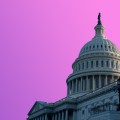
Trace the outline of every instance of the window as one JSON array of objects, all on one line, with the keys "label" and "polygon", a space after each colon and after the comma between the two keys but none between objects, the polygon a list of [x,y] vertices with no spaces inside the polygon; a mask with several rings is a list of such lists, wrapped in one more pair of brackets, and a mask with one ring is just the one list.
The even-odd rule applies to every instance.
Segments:
[{"label": "window", "polygon": [[109,49],[111,52],[111,47],[109,45]]},{"label": "window", "polygon": [[113,69],[114,65],[114,61],[111,61],[111,66]]},{"label": "window", "polygon": [[82,115],[84,115],[85,111],[83,109],[82,111]]},{"label": "window", "polygon": [[86,68],[88,68],[88,61],[86,64]]},{"label": "window", "polygon": [[79,71],[81,68],[80,63],[79,65]]},{"label": "window", "polygon": [[116,63],[116,69],[118,69],[118,60]]},{"label": "window", "polygon": [[82,69],[84,69],[84,63],[82,63]]},{"label": "window", "polygon": [[93,61],[91,61],[91,68],[93,68]]},{"label": "window", "polygon": [[106,61],[106,67],[109,67],[109,61]]},{"label": "window", "polygon": [[97,60],[96,62],[96,67],[98,67],[98,63],[99,64]]},{"label": "window", "polygon": [[91,47],[90,45],[90,49],[91,51]]},{"label": "window", "polygon": [[104,67],[104,61],[101,61],[101,67]]},{"label": "window", "polygon": [[77,65],[76,67],[76,72],[77,70]]}]

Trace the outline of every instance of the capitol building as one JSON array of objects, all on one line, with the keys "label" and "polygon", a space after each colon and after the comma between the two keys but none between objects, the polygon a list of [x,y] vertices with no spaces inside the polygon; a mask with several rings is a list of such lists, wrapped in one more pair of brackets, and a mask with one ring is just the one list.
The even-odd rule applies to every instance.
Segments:
[{"label": "capitol building", "polygon": [[96,26],[94,27],[95,31],[95,36],[89,42],[84,45],[80,51],[79,55],[76,59],[72,65],[73,72],[69,75],[66,81],[67,89],[67,93],[66,97],[60,100],[53,103],[51,103],[40,101],[36,101],[32,108],[29,111],[27,120],[97,120],[120,120],[120,88],[119,90],[120,82],[120,52],[116,45],[106,38],[104,34],[104,28],[101,21],[101,16],[99,12],[98,18],[98,22]]}]

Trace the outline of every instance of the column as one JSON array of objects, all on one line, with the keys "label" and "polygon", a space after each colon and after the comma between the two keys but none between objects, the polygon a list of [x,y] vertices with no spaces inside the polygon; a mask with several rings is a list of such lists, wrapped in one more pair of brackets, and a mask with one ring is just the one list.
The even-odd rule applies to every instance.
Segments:
[{"label": "column", "polygon": [[61,118],[60,113],[60,111],[58,114],[58,120],[61,120],[60,116]]},{"label": "column", "polygon": [[85,91],[85,83],[84,78],[83,76],[82,85],[82,90]]},{"label": "column", "polygon": [[86,91],[87,87],[87,81],[85,76],[84,85],[84,91]]},{"label": "column", "polygon": [[66,110],[65,113],[65,120],[68,120],[68,110]]},{"label": "column", "polygon": [[40,120],[42,120],[41,117],[40,115]]},{"label": "column", "polygon": [[93,78],[93,90],[95,90],[95,81],[94,76],[92,76]]},{"label": "column", "polygon": [[70,96],[72,93],[72,81],[70,81]]},{"label": "column", "polygon": [[43,120],[45,120],[45,115],[43,115]]},{"label": "column", "polygon": [[111,68],[111,61],[109,59],[109,68]]},{"label": "column", "polygon": [[74,92],[74,80],[72,80],[72,95]]},{"label": "column", "polygon": [[78,83],[77,88],[77,92],[79,92],[79,78],[77,79]]},{"label": "column", "polygon": [[62,111],[62,120],[64,120],[64,111]]},{"label": "column", "polygon": [[76,113],[77,112],[73,111],[73,120],[76,120]]},{"label": "column", "polygon": [[45,120],[47,120],[47,114],[45,114]]},{"label": "column", "polygon": [[52,116],[52,120],[54,120],[54,113]]},{"label": "column", "polygon": [[89,91],[90,90],[89,85],[90,85],[89,82],[88,76],[86,76],[86,82],[87,86],[86,91]]},{"label": "column", "polygon": [[44,115],[43,116],[42,114],[41,119],[44,120],[44,117],[43,119]]},{"label": "column", "polygon": [[81,76],[81,92],[83,92],[82,85],[83,80]]},{"label": "column", "polygon": [[107,74],[105,77],[105,85],[108,85],[107,78]]},{"label": "column", "polygon": [[57,120],[57,112],[55,115],[55,120]]},{"label": "column", "polygon": [[54,113],[54,117],[53,116],[54,120],[56,120],[55,116],[56,117]]},{"label": "column", "polygon": [[79,93],[81,90],[81,79],[79,79],[79,88],[78,86],[79,89]]},{"label": "column", "polygon": [[75,90],[77,94],[78,90],[78,80],[76,78],[76,90]]},{"label": "column", "polygon": [[99,88],[103,87],[101,85],[101,75],[99,75]]},{"label": "column", "polygon": [[69,95],[69,91],[70,85],[69,87],[69,83],[68,81],[67,88],[67,95]]}]

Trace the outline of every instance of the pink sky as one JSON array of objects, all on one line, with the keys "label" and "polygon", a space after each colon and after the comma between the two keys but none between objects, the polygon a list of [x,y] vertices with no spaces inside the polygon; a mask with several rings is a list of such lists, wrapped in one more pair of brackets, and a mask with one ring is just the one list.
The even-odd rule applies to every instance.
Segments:
[{"label": "pink sky", "polygon": [[72,72],[71,66],[74,61],[78,56],[80,50],[83,45],[94,37],[94,27],[97,23],[97,16],[100,11],[102,14],[102,22],[105,28],[105,35],[120,48],[120,11],[120,0],[55,0],[0,0],[0,96],[0,120],[26,120],[28,112],[36,100],[51,102],[58,100],[66,96],[66,79],[68,75]]}]

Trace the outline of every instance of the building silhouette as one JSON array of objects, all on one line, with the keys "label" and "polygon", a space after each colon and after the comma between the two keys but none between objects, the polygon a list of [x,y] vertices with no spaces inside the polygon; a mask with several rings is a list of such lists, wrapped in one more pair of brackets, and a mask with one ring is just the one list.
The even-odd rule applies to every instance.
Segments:
[{"label": "building silhouette", "polygon": [[67,85],[67,96],[64,98],[54,103],[49,103],[40,101],[36,101],[35,103],[29,112],[27,120],[97,120],[95,119],[102,120],[120,120],[120,107],[119,103],[120,99],[120,79],[119,81],[120,73],[120,52],[116,46],[109,40],[104,36],[104,28],[101,21],[101,16],[99,12],[98,19],[98,23],[95,27],[95,35],[92,39],[92,40],[85,44],[81,50],[78,57],[74,62],[72,65],[73,72],[68,77],[66,81]]}]

